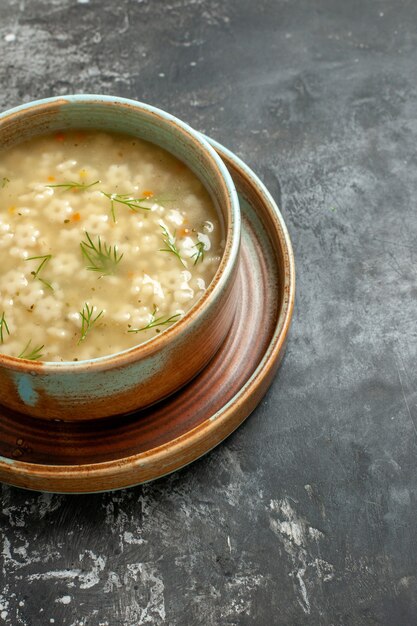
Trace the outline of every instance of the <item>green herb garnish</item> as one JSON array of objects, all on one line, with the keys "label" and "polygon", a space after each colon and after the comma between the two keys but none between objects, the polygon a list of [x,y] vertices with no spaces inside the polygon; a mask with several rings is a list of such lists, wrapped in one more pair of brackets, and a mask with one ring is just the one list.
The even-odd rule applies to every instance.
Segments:
[{"label": "green herb garnish", "polygon": [[39,277],[38,280],[48,288],[52,291],[54,291],[54,290],[51,284],[47,281],[46,280]]},{"label": "green herb garnish", "polygon": [[155,195],[150,196],[145,199],[150,200],[152,200],[152,202],[161,205],[176,202],[178,198],[176,194],[168,192],[163,192],[163,193]]},{"label": "green herb garnish", "polygon": [[38,267],[36,271],[31,272],[34,278],[37,278],[39,274],[43,268],[52,257],[52,255],[48,254],[50,255],[42,255],[30,257],[26,258],[25,261],[42,259],[42,261]]},{"label": "green herb garnish", "polygon": [[135,212],[138,212],[138,209],[149,211],[150,208],[142,205],[141,203],[148,200],[148,197],[136,198],[133,197],[129,194],[120,194],[114,193],[110,194],[105,192],[100,192],[111,201],[111,214],[114,222],[116,222],[115,209],[114,204],[117,203],[124,205],[128,207]]},{"label": "green herb garnish", "polygon": [[183,266],[186,267],[186,265],[180,254],[180,253],[176,244],[176,231],[173,232],[175,233],[171,236],[165,226],[161,225],[160,226],[163,232],[163,241],[166,246],[167,247],[159,250],[174,254],[178,259]]},{"label": "green herb garnish", "polygon": [[89,307],[88,303],[85,303],[83,309],[79,313],[82,321],[81,332],[81,336],[78,342],[79,345],[86,337],[88,333],[97,320],[103,315],[104,311],[102,309],[95,318],[93,318],[94,306]]},{"label": "green herb garnish", "polygon": [[37,360],[41,358],[42,356],[41,350],[44,348],[44,345],[39,346],[29,351],[31,342],[31,338],[22,351],[19,355],[18,358],[20,358],[28,360]]},{"label": "green herb garnish", "polygon": [[178,313],[166,318],[163,316],[156,318],[155,316],[158,310],[158,307],[154,305],[153,311],[151,315],[151,319],[147,325],[141,328],[137,329],[131,329],[127,331],[130,333],[138,333],[138,332],[154,328],[154,327],[161,326],[169,325],[177,321],[181,314]]},{"label": "green herb garnish", "polygon": [[113,273],[116,267],[122,258],[124,253],[118,255],[116,245],[112,246],[101,242],[100,236],[96,237],[98,241],[95,245],[87,231],[85,233],[88,242],[81,242],[80,245],[82,253],[90,265],[86,268],[87,270],[99,272],[103,275],[108,275]]},{"label": "green herb garnish", "polygon": [[39,276],[40,273],[52,257],[52,255],[44,255],[29,257],[24,260],[28,261],[33,260],[37,260],[41,259],[42,260],[40,264],[36,270],[31,272],[34,279],[36,278],[46,286],[53,291],[52,285],[47,281]]},{"label": "green herb garnish", "polygon": [[203,261],[204,260],[205,248],[203,241],[199,241],[192,247],[196,248],[196,252],[193,254],[191,258],[195,258],[194,263],[195,266],[199,261]]},{"label": "green herb garnish", "polygon": [[4,342],[4,330],[6,331],[9,336],[10,336],[10,332],[5,318],[5,314],[3,311],[0,321],[0,341],[2,345]]},{"label": "green herb garnish", "polygon": [[53,188],[65,188],[68,190],[76,189],[85,190],[101,182],[102,181],[98,180],[90,184],[74,182],[75,181],[70,181],[66,183],[56,184],[50,185],[46,185],[46,187]]},{"label": "green herb garnish", "polygon": [[4,188],[10,181],[10,179],[6,177],[3,177],[0,181],[0,188]]}]

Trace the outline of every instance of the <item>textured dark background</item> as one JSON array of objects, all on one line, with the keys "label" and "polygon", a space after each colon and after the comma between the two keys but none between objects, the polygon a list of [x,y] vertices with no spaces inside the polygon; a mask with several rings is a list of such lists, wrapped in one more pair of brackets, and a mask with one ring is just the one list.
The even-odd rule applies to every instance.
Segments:
[{"label": "textured dark background", "polygon": [[259,174],[279,202],[293,240],[298,275],[296,311],[286,358],[269,394],[247,422],[219,448],[190,467],[156,483],[111,494],[75,497],[31,493],[3,486],[0,517],[0,624],[29,626],[250,625],[405,625],[417,623],[416,533],[417,457],[416,324],[417,3],[412,0],[169,0],[83,0],[0,0],[0,109],[38,98],[75,92],[110,93],[139,99],[167,109],[237,152]]}]

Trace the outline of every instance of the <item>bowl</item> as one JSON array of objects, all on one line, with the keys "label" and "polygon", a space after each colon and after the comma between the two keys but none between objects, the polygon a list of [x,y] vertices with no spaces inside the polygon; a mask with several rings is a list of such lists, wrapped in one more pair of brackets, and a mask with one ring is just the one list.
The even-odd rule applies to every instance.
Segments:
[{"label": "bowl", "polygon": [[97,419],[126,413],[149,406],[178,390],[206,366],[219,349],[231,326],[236,306],[236,275],[239,260],[240,226],[239,202],[233,182],[223,162],[206,140],[189,126],[166,112],[146,104],[122,98],[98,95],[73,95],[35,101],[0,114],[0,149],[4,149],[38,135],[71,129],[95,129],[125,133],[146,140],[163,148],[185,163],[197,176],[210,194],[219,212],[225,226],[225,249],[215,276],[199,301],[174,325],[156,337],[138,346],[103,357],[74,362],[30,361],[0,354],[0,403],[18,412],[42,419],[73,421]]}]

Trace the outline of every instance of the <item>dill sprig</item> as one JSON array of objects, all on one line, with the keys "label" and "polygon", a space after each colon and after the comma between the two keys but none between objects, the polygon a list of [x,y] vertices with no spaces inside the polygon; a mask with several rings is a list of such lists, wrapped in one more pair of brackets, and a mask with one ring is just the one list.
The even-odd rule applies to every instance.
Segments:
[{"label": "dill sprig", "polygon": [[10,181],[10,179],[6,177],[2,177],[4,178],[0,179],[0,188],[4,188]]},{"label": "dill sprig", "polygon": [[163,205],[171,203],[176,202],[178,198],[176,194],[168,192],[162,192],[161,194],[153,195],[148,197],[147,200],[153,200],[151,201],[157,204],[162,205]]},{"label": "dill sprig", "polygon": [[142,205],[141,203],[150,199],[146,197],[135,198],[128,194],[120,194],[114,193],[110,194],[102,191],[101,193],[110,200],[111,206],[111,214],[114,222],[116,222],[115,207],[115,203],[119,203],[128,207],[134,212],[138,212],[139,209],[148,211],[151,210],[150,208]]},{"label": "dill sprig", "polygon": [[7,322],[5,318],[5,312],[3,311],[0,321],[0,341],[2,345],[4,342],[4,332],[5,330],[10,337],[10,333]]},{"label": "dill sprig", "polygon": [[176,230],[173,235],[169,233],[165,226],[161,225],[160,226],[163,232],[163,238],[162,236],[163,241],[167,248],[160,249],[158,250],[171,253],[178,258],[183,267],[186,267],[186,263],[184,261],[181,256],[178,248],[176,244]]},{"label": "dill sprig", "polygon": [[54,291],[53,287],[52,286],[49,282],[44,279],[40,277],[38,277],[38,280],[48,288],[52,291]]},{"label": "dill sprig", "polygon": [[175,314],[169,317],[164,318],[163,316],[156,318],[156,314],[158,311],[158,307],[154,305],[153,311],[151,315],[151,319],[146,326],[138,329],[131,329],[127,331],[130,333],[138,333],[138,332],[154,328],[154,327],[161,326],[169,325],[177,321],[181,316],[181,314]]},{"label": "dill sprig", "polygon": [[195,265],[200,261],[202,262],[204,259],[205,250],[205,246],[203,242],[199,241],[192,247],[196,248],[196,252],[190,257],[195,259],[194,261],[194,265]]},{"label": "dill sprig", "polygon": [[91,328],[104,313],[102,309],[95,318],[93,318],[94,306],[89,307],[88,303],[85,303],[83,307],[82,311],[79,312],[82,322],[81,329],[81,336],[78,342],[79,345],[83,341],[84,341]]},{"label": "dill sprig", "polygon": [[39,276],[40,273],[53,256],[50,254],[48,255],[42,255],[30,257],[27,258],[26,261],[35,260],[42,260],[37,269],[31,272],[34,279],[36,278],[46,286],[53,291],[52,285],[47,281]]},{"label": "dill sprig", "polygon": [[18,356],[18,358],[20,358],[28,360],[37,360],[41,358],[42,356],[41,350],[44,348],[44,345],[39,346],[34,348],[30,350],[30,346],[32,340],[30,339],[25,346],[22,351]]},{"label": "dill sprig", "polygon": [[74,182],[75,181],[70,181],[66,183],[55,184],[51,185],[46,185],[46,187],[53,188],[61,188],[69,190],[76,189],[85,190],[94,186],[101,182],[102,181],[98,180],[90,184]]},{"label": "dill sprig", "polygon": [[36,271],[31,272],[34,278],[37,278],[40,272],[47,263],[52,257],[51,253],[48,255],[42,255],[30,257],[27,258],[26,261],[33,260],[37,260],[42,259],[42,261],[38,267]]},{"label": "dill sprig", "polygon": [[97,244],[94,243],[88,232],[85,232],[87,242],[81,242],[80,247],[83,255],[90,264],[86,269],[92,271],[100,272],[103,275],[108,275],[113,273],[116,267],[122,258],[124,253],[118,254],[117,249],[117,245],[112,246],[102,242],[100,236],[97,237]]}]

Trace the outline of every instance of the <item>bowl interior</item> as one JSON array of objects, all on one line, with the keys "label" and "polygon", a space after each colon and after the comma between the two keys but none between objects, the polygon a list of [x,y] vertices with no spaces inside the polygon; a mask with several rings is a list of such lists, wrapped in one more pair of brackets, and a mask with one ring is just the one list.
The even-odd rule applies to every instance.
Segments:
[{"label": "bowl interior", "polygon": [[[177,332],[178,327],[183,327],[192,316],[196,314],[208,299],[214,297],[236,261],[240,235],[240,219],[238,202],[233,182],[224,164],[205,139],[181,121],[163,111],[142,103],[108,96],[80,95],[43,100],[24,105],[0,115],[0,151],[36,136],[69,129],[94,129],[127,134],[146,140],[163,148],[185,163],[201,181],[209,193],[216,208],[224,230],[225,248],[219,267],[205,294],[176,325],[145,343],[117,354],[140,350],[145,354],[147,345],[152,344],[154,350],[166,341],[166,336]],[[115,354],[86,361],[54,363],[42,362],[54,368],[63,366],[80,367],[82,363],[102,362]],[[0,360],[11,360],[19,367],[25,362],[0,354]]]}]

